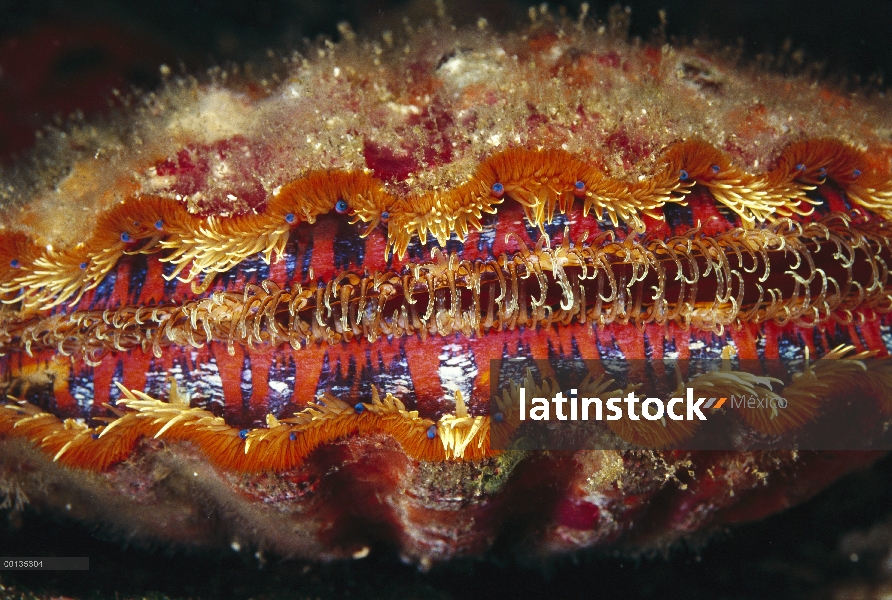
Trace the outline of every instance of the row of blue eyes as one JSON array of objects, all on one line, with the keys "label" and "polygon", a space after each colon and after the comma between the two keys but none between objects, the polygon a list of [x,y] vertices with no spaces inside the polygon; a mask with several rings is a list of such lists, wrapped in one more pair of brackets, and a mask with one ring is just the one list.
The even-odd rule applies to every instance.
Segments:
[{"label": "row of blue eyes", "polygon": [[[428,439],[434,439],[436,436],[436,426],[431,425],[428,429],[426,433]],[[239,431],[239,437],[244,440],[247,438],[249,431],[248,429],[243,429]],[[297,432],[293,431],[289,433],[289,440],[294,441],[297,439]],[[91,437],[95,440],[99,440],[100,434],[98,433],[93,433]]]},{"label": "row of blue eyes", "polygon": [[[687,180],[689,176],[688,172],[685,170],[679,170],[679,179],[683,181]],[[821,167],[817,176],[822,177],[826,176],[827,172],[826,168]],[[863,173],[858,169],[854,169],[851,174],[855,179]],[[808,168],[802,163],[796,165],[796,170],[801,172]],[[713,165],[711,170],[715,173],[719,173],[720,169],[719,165]],[[578,187],[580,182],[576,182]]]},{"label": "row of blue eyes", "polygon": [[[335,211],[341,214],[347,213],[349,206],[345,199],[339,199],[335,205]],[[496,182],[491,188],[493,193],[501,196],[504,192],[504,188],[503,184]],[[586,187],[584,181],[577,181],[574,185],[575,190],[579,192],[584,192]],[[679,175],[679,179],[683,181],[688,179],[690,174],[685,170],[680,170]],[[284,216],[287,223],[293,223],[295,220],[295,214],[289,213]],[[381,215],[381,220],[385,222],[389,219],[389,211],[384,211]],[[127,242],[131,241],[130,237],[126,232],[121,235],[122,241]],[[806,170],[805,164],[799,164],[795,166],[798,171],[802,171]],[[159,230],[163,228],[163,222],[159,220],[155,223],[155,227]],[[721,168],[717,165],[712,165],[712,171],[717,174]],[[855,169],[852,174],[856,178],[861,175],[861,170]],[[822,177],[826,174],[826,168],[821,168],[818,175]]]},{"label": "row of blue eyes", "polygon": [[[436,426],[432,425],[427,429],[426,434],[429,439],[436,437]],[[359,414],[363,413],[366,407],[363,403],[359,403],[354,406],[354,410]],[[247,439],[250,429],[241,429],[238,434],[241,439]],[[292,442],[297,439],[297,433],[293,431],[289,433],[289,438]],[[503,418],[501,413],[496,413],[495,417],[494,417],[497,422],[502,422]],[[95,433],[91,435],[93,439],[99,439],[99,434]],[[324,407],[324,402],[320,401],[316,403]]]},{"label": "row of blue eyes", "polygon": [[[346,213],[349,207],[347,201],[343,199],[339,199],[335,205],[335,211],[341,214]],[[500,197],[504,192],[504,186],[500,183],[496,183],[492,185],[492,193]],[[574,186],[576,191],[583,192],[585,189],[585,183],[581,181],[577,181]],[[125,232],[120,235],[121,241],[128,243],[133,240],[129,233]],[[679,170],[679,179],[685,181],[690,177],[686,170]],[[289,213],[284,216],[287,223],[293,223],[295,220],[295,214]],[[13,259],[10,263],[11,268],[17,268],[21,265],[18,259]],[[389,218],[389,211],[384,211],[381,215],[381,220],[387,222]],[[155,228],[159,230],[163,230],[163,221],[159,220],[154,223]],[[797,164],[795,168],[799,171],[805,171],[807,167],[803,164]],[[854,169],[851,175],[856,178],[863,173],[858,169]],[[821,168],[817,176],[822,177],[826,175],[826,168]],[[712,165],[712,171],[717,174],[721,168],[717,165]],[[80,268],[83,270],[87,268],[87,263],[81,263]]]},{"label": "row of blue eyes", "polygon": [[[500,195],[504,193],[504,186],[500,183],[495,183],[492,187],[492,192],[496,195]],[[575,190],[580,192],[585,190],[585,183],[582,181],[577,181],[574,186]],[[683,169],[679,171],[679,179],[683,181],[687,180],[689,177],[689,173]],[[796,164],[796,171],[805,171],[807,167],[803,164]],[[852,176],[856,178],[862,174],[861,170],[856,169],[852,171]],[[818,175],[820,177],[824,177],[827,172],[826,168],[820,168]],[[718,165],[714,165],[710,168],[716,174],[720,172],[720,168]]]},{"label": "row of blue eyes", "polygon": [[[436,425],[431,425],[426,432],[427,439],[434,439],[436,436]],[[250,429],[243,429],[239,431],[239,436],[242,440],[247,439]],[[365,409],[365,405],[359,403],[354,406],[355,411],[360,415]],[[493,418],[497,423],[501,423],[503,420],[503,415],[500,413],[496,413]],[[291,431],[288,438],[294,442],[297,438],[297,432]],[[95,433],[91,435],[93,439],[99,439],[99,434]],[[320,400],[319,404],[323,406],[325,405]]]},{"label": "row of blue eyes", "polygon": [[[436,425],[431,425],[426,432],[426,436],[430,439],[434,439],[436,436]],[[246,439],[250,430],[248,429],[243,429],[239,431],[239,437],[244,440]],[[289,440],[294,441],[297,439],[297,432],[293,431],[289,433]],[[95,440],[98,440],[101,434],[93,433],[91,437]],[[497,422],[502,422],[501,414],[499,413],[495,417]],[[362,411],[357,409],[357,413]]]},{"label": "row of blue eyes", "polygon": [[[436,425],[431,425],[426,432],[427,439],[434,439],[436,436]],[[239,431],[239,437],[244,440],[247,439],[250,429],[243,429]],[[362,413],[365,407],[361,404],[357,404],[355,408],[357,413]],[[493,416],[496,422],[502,422],[503,418],[500,412]],[[289,439],[294,442],[297,438],[297,432],[293,431],[289,435]],[[100,438],[98,433],[93,433],[91,437],[95,440]]]}]

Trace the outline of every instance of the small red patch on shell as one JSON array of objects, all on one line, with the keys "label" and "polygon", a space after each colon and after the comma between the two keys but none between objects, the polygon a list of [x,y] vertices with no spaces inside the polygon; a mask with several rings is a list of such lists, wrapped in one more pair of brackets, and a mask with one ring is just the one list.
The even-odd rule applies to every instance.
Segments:
[{"label": "small red patch on shell", "polygon": [[562,498],[555,508],[555,518],[558,524],[577,530],[589,530],[593,528],[598,521],[600,516],[600,511],[597,506],[586,502],[579,502],[569,498]]}]

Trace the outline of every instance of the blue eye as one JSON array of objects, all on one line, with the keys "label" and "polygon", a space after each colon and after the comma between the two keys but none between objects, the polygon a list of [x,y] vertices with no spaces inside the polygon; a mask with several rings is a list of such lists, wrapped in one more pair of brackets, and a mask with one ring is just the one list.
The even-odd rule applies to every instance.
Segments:
[{"label": "blue eye", "polygon": [[387,223],[390,217],[390,216],[388,211],[383,211],[381,214],[381,221]]},{"label": "blue eye", "polygon": [[293,431],[292,430],[289,434],[289,438],[291,441],[295,441],[297,438],[297,432]]},{"label": "blue eye", "polygon": [[857,169],[855,169],[852,174],[853,174],[853,176],[857,178],[858,177],[862,174],[861,170]]},{"label": "blue eye", "polygon": [[343,199],[339,199],[335,205],[335,211],[341,214],[346,213],[348,209],[348,205],[347,201]]},{"label": "blue eye", "polygon": [[493,195],[497,198],[501,198],[504,194],[504,186],[500,183],[494,183],[491,189]]},{"label": "blue eye", "polygon": [[679,173],[679,179],[683,181],[687,180],[689,176],[688,172],[687,171],[682,169]]},{"label": "blue eye", "polygon": [[289,213],[285,215],[285,220],[288,224],[293,223],[295,219],[295,215],[293,213]]},{"label": "blue eye", "polygon": [[498,412],[493,415],[493,420],[497,423],[502,423],[504,419],[504,415],[500,412]]},{"label": "blue eye", "polygon": [[163,229],[163,222],[162,220],[158,220],[154,223],[154,227],[159,230]]},{"label": "blue eye", "polygon": [[803,171],[806,170],[806,166],[805,165],[801,163],[796,165],[796,169],[799,171]]},{"label": "blue eye", "polygon": [[81,270],[86,270],[88,265],[88,263],[86,262],[82,262],[79,266]]},{"label": "blue eye", "polygon": [[20,266],[20,261],[17,259],[12,259],[10,262],[10,266],[13,268],[19,268]]},{"label": "blue eye", "polygon": [[121,234],[120,238],[122,242],[129,243],[131,240],[131,236],[127,233],[125,232]]},{"label": "blue eye", "polygon": [[712,171],[715,173],[717,173],[720,171],[720,167],[717,165],[713,165],[712,167]]},{"label": "blue eye", "polygon": [[428,439],[434,439],[436,436],[436,427],[437,426],[433,425],[429,427],[427,431],[427,435]]},{"label": "blue eye", "polygon": [[247,438],[249,431],[248,429],[242,429],[238,434],[240,438],[244,440],[245,439]]}]

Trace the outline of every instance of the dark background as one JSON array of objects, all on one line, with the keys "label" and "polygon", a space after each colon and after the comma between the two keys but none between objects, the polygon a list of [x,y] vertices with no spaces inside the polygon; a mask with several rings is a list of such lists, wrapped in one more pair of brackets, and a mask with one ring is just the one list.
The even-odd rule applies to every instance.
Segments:
[{"label": "dark background", "polygon": [[[679,597],[745,598],[835,597],[846,592],[865,599],[892,590],[892,459],[887,459],[869,471],[851,475],[807,504],[762,522],[721,533],[707,543],[674,549],[665,557],[637,558],[590,552],[542,565],[521,565],[500,553],[481,561],[461,561],[423,574],[383,551],[359,562],[322,566],[294,562],[259,564],[250,556],[226,554],[186,555],[165,548],[136,546],[76,524],[46,520],[29,512],[0,514],[0,555],[90,555],[92,569],[86,573],[0,573],[0,597],[60,594],[82,597],[301,598],[375,597],[379,598],[626,597],[662,598]],[[259,0],[251,2],[196,0],[149,0],[79,2],[0,0],[0,165],[26,155],[39,128],[61,123],[76,109],[93,118],[109,111],[111,90],[152,89],[160,84],[159,64],[198,73],[214,65],[263,60],[267,49],[299,50],[320,34],[337,39],[337,22],[348,21],[359,32],[399,28],[405,10],[417,20],[433,13],[432,4],[379,0],[324,3],[305,0]],[[640,0],[632,3],[632,34],[648,38],[659,25],[658,9],[666,9],[669,38],[708,37],[721,44],[741,47],[747,60],[767,64],[785,47],[803,51],[807,63],[824,63],[824,78],[850,89],[883,89],[882,74],[892,74],[892,3],[870,0],[847,2],[729,2]],[[497,28],[525,22],[529,2],[457,0],[449,10],[455,22],[472,22],[482,14]],[[603,18],[612,2],[593,1],[590,12]],[[551,3],[576,15],[580,2]]]}]

